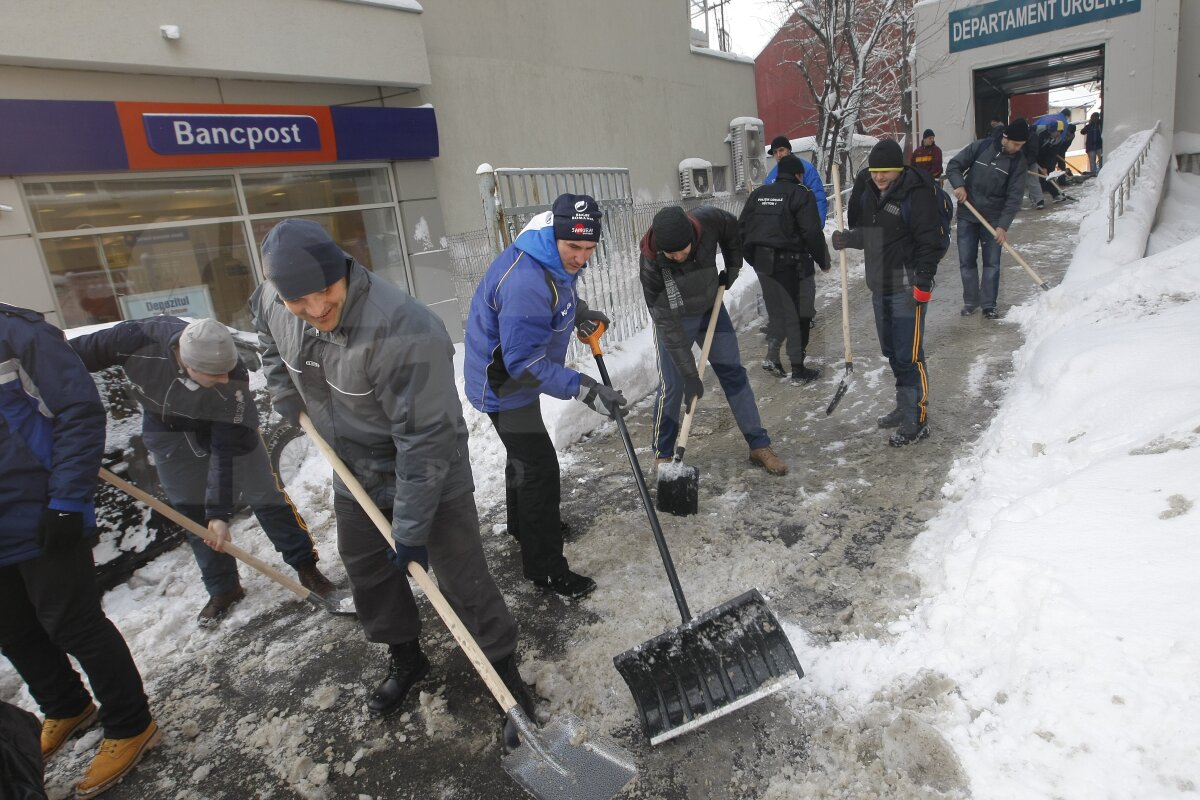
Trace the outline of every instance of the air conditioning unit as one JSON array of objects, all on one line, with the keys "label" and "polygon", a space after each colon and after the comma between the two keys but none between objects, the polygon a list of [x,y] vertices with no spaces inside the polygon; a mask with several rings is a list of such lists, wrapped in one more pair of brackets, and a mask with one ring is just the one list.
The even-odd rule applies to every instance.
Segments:
[{"label": "air conditioning unit", "polygon": [[713,168],[711,162],[698,158],[689,158],[679,162],[680,197],[686,199],[711,197],[713,193]]},{"label": "air conditioning unit", "polygon": [[761,119],[750,117],[738,117],[730,122],[729,135],[726,140],[730,145],[734,179],[734,191],[738,193],[748,192],[761,184],[767,173],[765,163],[764,124]]}]

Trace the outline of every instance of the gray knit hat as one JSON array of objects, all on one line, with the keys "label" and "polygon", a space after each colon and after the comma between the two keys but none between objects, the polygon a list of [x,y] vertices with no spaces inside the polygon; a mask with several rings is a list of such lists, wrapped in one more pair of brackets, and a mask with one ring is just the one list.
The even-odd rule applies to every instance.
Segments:
[{"label": "gray knit hat", "polygon": [[227,374],[234,369],[238,361],[238,356],[231,333],[224,325],[213,319],[207,318],[189,323],[183,331],[179,340],[179,354],[182,361],[188,366],[200,372],[213,375]]}]

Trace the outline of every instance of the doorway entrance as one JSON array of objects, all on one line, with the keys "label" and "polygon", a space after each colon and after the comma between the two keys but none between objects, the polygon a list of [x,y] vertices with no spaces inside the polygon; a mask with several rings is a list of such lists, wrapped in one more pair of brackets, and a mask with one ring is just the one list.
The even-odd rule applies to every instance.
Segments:
[{"label": "doorway entrance", "polygon": [[1049,91],[1091,84],[1099,85],[1102,97],[1105,59],[1104,44],[1094,47],[1020,61],[974,71],[974,98],[976,134],[981,138],[990,132],[989,122],[993,117],[1006,122],[1015,116],[1025,116],[1031,119],[1047,112]]}]

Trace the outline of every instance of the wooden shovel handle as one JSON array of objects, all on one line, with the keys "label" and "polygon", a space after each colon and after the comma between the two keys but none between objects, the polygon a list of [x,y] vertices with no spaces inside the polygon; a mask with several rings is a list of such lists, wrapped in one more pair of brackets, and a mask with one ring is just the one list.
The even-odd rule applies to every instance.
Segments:
[{"label": "wooden shovel handle", "polygon": [[[417,582],[506,715],[518,704],[480,648],[423,568],[415,562],[409,562],[408,572]],[[315,444],[374,523],[389,546],[394,550],[395,544],[391,532],[391,524],[383,513],[375,504],[358,480],[326,441],[320,436],[308,415],[302,412],[299,418],[300,426]]]},{"label": "wooden shovel handle", "polygon": [[[712,343],[725,289],[723,285],[719,284],[703,344],[698,369],[699,380],[703,379]],[[678,436],[676,445],[677,451],[686,448],[687,441],[699,398],[694,398],[686,413]]]},{"label": "wooden shovel handle", "polygon": [[[1002,243],[1002,247],[1013,256],[1026,271],[1039,287],[1046,288],[1046,283],[1038,274],[1021,256],[1014,248],[1006,241]],[[978,220],[989,232],[995,239],[997,231],[969,201],[963,199],[962,204],[966,206]]]},{"label": "wooden shovel handle", "polygon": [[[848,368],[852,363],[851,344],[849,326],[848,282],[848,269],[846,252],[844,248],[839,251],[841,280],[842,328],[844,344],[845,361]],[[839,168],[837,164],[832,164],[831,171],[834,193],[836,222],[838,231],[844,231],[842,199]]]}]

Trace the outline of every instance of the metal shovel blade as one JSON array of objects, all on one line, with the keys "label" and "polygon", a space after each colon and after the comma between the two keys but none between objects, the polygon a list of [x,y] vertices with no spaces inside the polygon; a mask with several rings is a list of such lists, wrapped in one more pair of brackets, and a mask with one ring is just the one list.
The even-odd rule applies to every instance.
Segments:
[{"label": "metal shovel blade", "polygon": [[357,617],[356,607],[351,593],[347,590],[336,590],[326,597],[322,597],[314,592],[309,593],[307,600],[310,604],[333,615]]},{"label": "metal shovel blade", "polygon": [[698,513],[699,470],[693,466],[686,465],[677,459],[659,466],[656,499],[657,510],[679,516],[690,516]]},{"label": "metal shovel blade", "polygon": [[560,714],[543,728],[537,730],[518,707],[508,714],[518,730],[521,743],[515,750],[502,758],[502,766],[509,775],[532,796],[541,800],[610,800],[637,774],[632,755],[606,737],[590,734],[580,719],[568,713]]},{"label": "metal shovel blade", "polygon": [[747,592],[690,621],[615,657],[614,663],[634,696],[645,735],[653,746],[694,729],[796,682],[803,674],[789,640],[757,589]]}]

